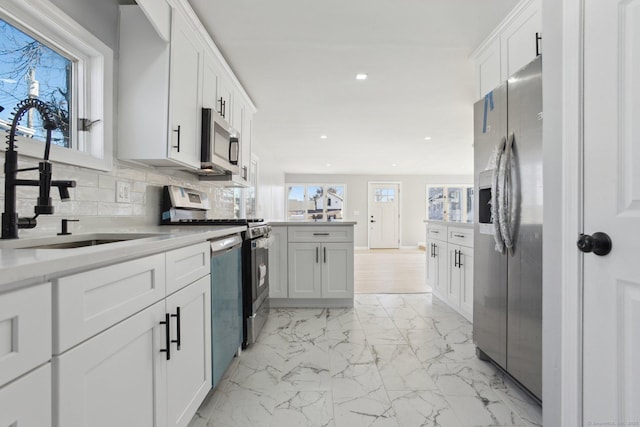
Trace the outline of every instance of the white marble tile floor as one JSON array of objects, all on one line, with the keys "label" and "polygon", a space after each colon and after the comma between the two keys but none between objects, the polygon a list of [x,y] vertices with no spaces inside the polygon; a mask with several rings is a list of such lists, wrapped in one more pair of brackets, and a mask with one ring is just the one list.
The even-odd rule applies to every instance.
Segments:
[{"label": "white marble tile floor", "polygon": [[306,426],[340,427],[379,426],[436,426],[451,427],[474,426],[542,426],[542,409],[492,365],[476,359],[470,323],[430,294],[356,294],[354,309],[279,309],[271,311],[269,319],[256,344],[244,351],[236,358],[219,386],[208,397],[188,427],[283,427]]}]

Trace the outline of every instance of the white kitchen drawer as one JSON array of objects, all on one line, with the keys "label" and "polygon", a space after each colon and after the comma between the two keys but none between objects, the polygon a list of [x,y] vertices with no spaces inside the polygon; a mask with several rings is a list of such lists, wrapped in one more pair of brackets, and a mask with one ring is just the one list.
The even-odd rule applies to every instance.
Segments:
[{"label": "white kitchen drawer", "polygon": [[0,387],[50,359],[52,334],[51,325],[51,290],[50,283],[45,283],[0,295]]},{"label": "white kitchen drawer", "polygon": [[31,373],[0,389],[0,427],[51,427],[52,411],[51,401],[52,397],[52,383],[51,364],[47,363]]},{"label": "white kitchen drawer", "polygon": [[56,280],[53,285],[54,305],[54,329],[58,332],[54,336],[53,354],[60,354],[75,345],[149,306],[165,297],[165,254],[159,254],[88,271]]},{"label": "white kitchen drawer", "polygon": [[473,228],[464,228],[448,227],[448,242],[471,248],[473,247]]},{"label": "white kitchen drawer", "polygon": [[428,224],[427,229],[427,238],[436,239],[436,240],[447,241],[447,226],[439,224]]},{"label": "white kitchen drawer", "polygon": [[166,253],[167,282],[166,293],[168,295],[192,283],[210,273],[210,267],[211,251],[209,242],[204,242],[198,244],[171,251]]},{"label": "white kitchen drawer", "polygon": [[353,242],[353,226],[291,226],[288,230],[288,242]]}]

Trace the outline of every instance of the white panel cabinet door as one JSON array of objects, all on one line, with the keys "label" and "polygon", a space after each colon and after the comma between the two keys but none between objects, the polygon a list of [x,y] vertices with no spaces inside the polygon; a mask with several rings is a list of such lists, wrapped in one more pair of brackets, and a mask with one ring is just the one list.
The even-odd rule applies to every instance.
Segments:
[{"label": "white panel cabinet door", "polygon": [[288,254],[288,270],[289,298],[320,298],[322,295],[321,278],[322,271],[320,258],[321,244],[315,243],[289,243]]},{"label": "white panel cabinet door", "polygon": [[116,426],[163,427],[167,426],[166,411],[166,379],[167,353],[159,351],[166,348],[166,326],[159,323],[165,319],[165,301],[163,300],[61,355],[53,358],[54,376],[57,380],[53,386],[54,406],[54,427],[111,427]]},{"label": "white panel cabinet door", "polygon": [[168,427],[182,427],[187,426],[197,409],[208,393],[212,386],[211,371],[211,304],[210,295],[211,283],[210,276],[208,275],[168,297],[166,301],[166,311],[171,315],[171,358],[167,362],[167,393]]},{"label": "white panel cabinet door", "polygon": [[353,268],[354,262],[354,249],[352,243],[324,243],[321,248],[322,256],[322,298],[353,298],[354,274]]},{"label": "white panel cabinet door", "polygon": [[49,282],[7,293],[0,294],[0,387],[41,364],[51,359],[52,332],[50,324],[51,320],[51,287]]},{"label": "white panel cabinet door", "polygon": [[45,365],[0,389],[0,426],[5,427],[50,427],[52,410],[51,403],[51,363]]},{"label": "white panel cabinet door", "polygon": [[502,82],[501,75],[501,50],[500,39],[496,37],[483,51],[475,60],[476,87],[478,88],[477,99],[482,98],[495,88]]},{"label": "white panel cabinet door", "polygon": [[435,241],[435,246],[434,246],[436,262],[436,283],[435,290],[437,295],[446,300],[447,291],[448,273],[448,265],[447,242]]},{"label": "white panel cabinet door", "polygon": [[200,90],[201,86],[202,62],[203,48],[200,43],[195,32],[181,14],[174,10],[172,28],[170,67],[170,89],[169,94],[170,104],[170,120],[168,157],[195,168],[199,168],[201,159],[200,140],[200,131],[201,115],[200,108],[202,104]]},{"label": "white panel cabinet door", "polygon": [[288,298],[288,283],[287,278],[288,274],[287,267],[287,227],[282,227],[274,226],[270,234],[272,241],[269,251],[269,294],[270,298]]},{"label": "white panel cabinet door", "polygon": [[506,80],[517,71],[536,58],[536,54],[541,51],[541,44],[536,39],[536,33],[541,34],[542,26],[541,0],[532,0],[529,5],[522,10],[505,29],[500,37],[502,54],[503,58],[502,63],[502,81]]},{"label": "white panel cabinet door", "polygon": [[460,252],[458,261],[460,273],[460,310],[465,317],[472,322],[473,314],[473,249],[468,247],[460,246],[459,249]]},{"label": "white panel cabinet door", "polygon": [[447,293],[446,295],[448,303],[452,306],[458,308],[460,304],[460,294],[461,270],[458,266],[458,261],[460,246],[449,244],[447,254],[448,260],[448,264]]}]

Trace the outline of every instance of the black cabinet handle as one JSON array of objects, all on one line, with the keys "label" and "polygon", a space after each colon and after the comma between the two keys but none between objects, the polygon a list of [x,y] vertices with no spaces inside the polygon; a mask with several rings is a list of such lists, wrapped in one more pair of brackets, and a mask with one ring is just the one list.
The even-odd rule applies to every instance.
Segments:
[{"label": "black cabinet handle", "polygon": [[314,236],[328,236],[331,234],[327,233],[313,233]]},{"label": "black cabinet handle", "polygon": [[223,97],[220,97],[219,101],[220,105],[220,107],[219,111],[218,111],[221,116],[223,115]]},{"label": "black cabinet handle", "polygon": [[458,260],[458,251],[456,248],[454,258],[454,267],[458,268],[459,267]]},{"label": "black cabinet handle", "polygon": [[170,334],[170,314],[166,312],[165,316],[165,320],[160,322],[161,325],[165,325],[165,339],[166,349],[160,349],[160,352],[162,352],[166,353],[166,361],[170,360],[170,345],[171,341]]},{"label": "black cabinet handle", "polygon": [[320,248],[316,247],[316,263],[319,263],[319,249]]},{"label": "black cabinet handle", "polygon": [[536,32],[535,36],[536,38],[536,57],[540,55],[540,42],[542,39],[542,37],[539,32]]},{"label": "black cabinet handle", "polygon": [[467,236],[459,234],[455,234],[452,236],[460,238],[464,238]]},{"label": "black cabinet handle", "polygon": [[327,261],[327,258],[326,247],[323,247],[323,251],[324,263],[328,262]]},{"label": "black cabinet handle", "polygon": [[180,351],[181,349],[181,316],[180,307],[176,307],[176,314],[171,314],[171,317],[175,317],[176,319],[176,325],[177,329],[176,336],[177,340],[171,340],[172,343],[176,343],[177,345],[177,350]]},{"label": "black cabinet handle", "polygon": [[176,130],[173,131],[176,132],[177,132],[177,145],[173,147],[176,148],[179,153],[180,151],[180,141],[181,131],[181,127],[179,124]]},{"label": "black cabinet handle", "polygon": [[458,251],[458,268],[462,268],[463,264],[462,263],[462,251],[460,251],[462,250]]},{"label": "black cabinet handle", "polygon": [[224,101],[222,105],[222,117],[225,118],[226,118],[226,101]]}]

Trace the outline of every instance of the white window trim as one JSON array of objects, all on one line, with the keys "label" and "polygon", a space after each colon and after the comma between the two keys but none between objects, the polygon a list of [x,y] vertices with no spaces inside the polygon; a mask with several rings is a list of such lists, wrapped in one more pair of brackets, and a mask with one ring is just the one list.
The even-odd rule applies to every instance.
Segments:
[{"label": "white window trim", "polygon": [[[48,0],[8,0],[0,3],[0,17],[30,30],[52,46],[68,53],[82,61],[77,73],[84,77],[74,81],[74,87],[77,91],[78,84],[83,84],[84,98],[75,100],[71,120],[73,124],[73,145],[81,147],[85,144],[88,148],[85,152],[52,145],[50,156],[51,161],[105,171],[112,170],[113,163],[113,52],[110,48]],[[39,158],[43,156],[43,144],[24,138],[18,138],[18,151],[21,155]],[[98,120],[89,132],[78,132],[76,124],[80,111],[90,111],[90,121]],[[74,74],[74,80],[79,78]]]}]

